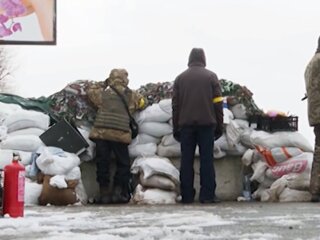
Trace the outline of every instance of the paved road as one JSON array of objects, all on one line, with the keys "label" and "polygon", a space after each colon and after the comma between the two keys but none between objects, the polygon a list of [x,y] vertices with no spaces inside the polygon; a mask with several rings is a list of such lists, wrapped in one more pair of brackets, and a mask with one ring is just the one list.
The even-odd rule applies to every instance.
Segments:
[{"label": "paved road", "polygon": [[297,239],[320,239],[320,204],[316,203],[262,203],[258,202],[248,203],[227,202],[217,204],[203,205],[199,204],[185,205],[163,205],[159,206],[125,205],[98,206],[94,205],[82,206],[56,207],[51,206],[43,207],[25,207],[25,217],[16,219],[6,217],[0,219],[0,240],[19,240],[44,239],[48,240],[61,239],[93,240],[124,239],[185,239],[223,239],[227,240],[238,239],[286,239],[290,240]]}]

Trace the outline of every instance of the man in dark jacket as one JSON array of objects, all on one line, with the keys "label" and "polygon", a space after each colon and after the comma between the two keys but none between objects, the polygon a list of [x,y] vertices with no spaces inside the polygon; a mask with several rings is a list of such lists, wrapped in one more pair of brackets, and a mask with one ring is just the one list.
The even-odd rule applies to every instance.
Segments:
[{"label": "man in dark jacket", "polygon": [[310,192],[312,195],[311,201],[316,202],[320,202],[320,87],[319,89],[320,81],[320,36],[318,42],[318,46],[316,52],[310,61],[306,68],[305,73],[305,83],[308,102],[308,118],[310,126],[314,127],[315,141],[314,154],[312,168],[311,172],[310,187]]},{"label": "man in dark jacket", "polygon": [[181,158],[180,175],[182,203],[193,203],[195,194],[194,183],[194,168],[193,170],[195,150],[197,145],[199,146],[200,160],[200,188],[199,201],[202,203],[209,203],[218,201],[215,195],[216,184],[215,177],[215,171],[213,163],[213,156],[214,140],[218,138],[222,135],[223,125],[223,114],[221,86],[215,73],[206,69],[206,62],[204,50],[200,48],[194,48],[189,55],[188,69],[178,75],[174,82],[172,103],[173,119],[173,128],[174,136],[181,144]]}]

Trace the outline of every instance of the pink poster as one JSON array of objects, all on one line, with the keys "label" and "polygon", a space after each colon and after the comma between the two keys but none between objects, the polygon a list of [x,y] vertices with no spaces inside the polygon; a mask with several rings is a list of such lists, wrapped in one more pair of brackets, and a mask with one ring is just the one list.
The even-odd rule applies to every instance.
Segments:
[{"label": "pink poster", "polygon": [[19,44],[52,45],[56,44],[56,0],[0,0],[0,44]]}]

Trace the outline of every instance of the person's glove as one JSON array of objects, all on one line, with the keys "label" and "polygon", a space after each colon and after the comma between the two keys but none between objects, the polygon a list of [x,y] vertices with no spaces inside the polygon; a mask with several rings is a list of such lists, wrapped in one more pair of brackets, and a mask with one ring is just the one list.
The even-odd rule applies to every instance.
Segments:
[{"label": "person's glove", "polygon": [[176,141],[180,142],[180,130],[178,129],[173,129],[173,136]]}]

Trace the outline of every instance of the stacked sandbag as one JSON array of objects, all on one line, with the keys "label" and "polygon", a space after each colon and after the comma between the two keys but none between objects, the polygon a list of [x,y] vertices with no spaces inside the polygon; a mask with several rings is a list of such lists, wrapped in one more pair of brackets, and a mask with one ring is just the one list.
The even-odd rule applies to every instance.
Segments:
[{"label": "stacked sandbag", "polygon": [[79,167],[80,159],[76,154],[63,151],[62,149],[53,147],[43,147],[38,149],[36,158],[34,159],[36,164],[40,171],[38,175],[42,176],[38,182],[42,183],[43,187],[38,200],[40,205],[65,205],[74,204],[78,202],[85,204],[87,203],[87,198],[81,179],[81,172]]},{"label": "stacked sandbag", "polygon": [[161,141],[162,137],[167,135],[172,134],[172,125],[170,125],[169,121],[172,117],[171,108],[171,99],[162,99],[159,103],[155,103],[149,106],[142,111],[136,113],[135,118],[139,126],[139,133],[137,137],[133,140],[129,147],[129,153],[131,157],[146,156],[152,156],[156,154],[157,150],[157,144]]},{"label": "stacked sandbag", "polygon": [[[4,169],[4,167],[12,162],[13,153],[19,154],[21,162],[26,168],[25,195],[25,205],[36,205],[46,202],[42,200],[39,203],[39,197],[43,195],[44,186],[43,183],[47,183],[49,181],[38,181],[38,174],[44,174],[44,180],[48,180],[46,176],[53,176],[59,174],[65,174],[68,181],[69,174],[65,171],[61,171],[65,168],[68,168],[69,158],[65,158],[58,164],[54,167],[53,163],[58,160],[54,158],[50,158],[46,151],[43,150],[47,148],[41,140],[39,136],[49,128],[50,122],[50,117],[43,112],[23,109],[21,106],[14,104],[1,103],[0,114],[0,136],[0,169]],[[43,168],[43,163],[41,166],[41,162],[37,163],[36,160],[41,155],[40,159],[44,157],[49,157],[48,164],[57,171],[47,172],[47,168]],[[82,197],[82,203],[85,203],[85,193],[81,184],[76,184],[75,187],[79,188],[79,193]],[[85,157],[91,160],[94,156],[94,151],[92,145],[90,155],[87,150]],[[68,156],[70,153],[65,152],[61,149],[58,150],[59,154]],[[81,180],[80,168],[78,171],[77,179],[69,179],[78,181]],[[88,129],[81,129],[81,133],[84,135],[88,135]],[[75,201],[79,201],[79,197],[77,197]],[[54,204],[55,202],[49,202],[48,203]],[[52,193],[51,188],[49,193]],[[67,202],[71,203],[72,201]]]},{"label": "stacked sandbag", "polygon": [[3,169],[5,165],[11,163],[13,152],[19,153],[21,160],[22,164],[27,165],[31,163],[31,157],[32,153],[36,151],[39,147],[44,145],[39,137],[49,126],[50,121],[49,116],[41,112],[30,110],[26,110],[22,109],[19,105],[11,104],[7,104],[1,103],[2,108],[0,108],[1,124],[0,160],[0,168]]},{"label": "stacked sandbag", "polygon": [[151,157],[139,157],[135,159],[131,167],[131,173],[139,180],[133,194],[132,202],[138,204],[172,204],[176,203],[177,198],[179,194],[179,172],[169,159],[167,158],[156,156]]},{"label": "stacked sandbag", "polygon": [[[27,167],[32,163],[32,155],[39,147],[44,146],[39,137],[49,126],[50,121],[49,116],[42,112],[31,110],[25,110],[20,105],[14,104],[4,103],[0,102],[0,124],[1,122],[0,131],[0,169],[4,169],[4,167],[12,162],[13,154],[19,154],[20,158],[20,164],[21,164]],[[37,198],[41,191],[42,185],[37,183],[31,179],[26,178],[25,185],[25,205],[32,205],[37,204]]]},{"label": "stacked sandbag", "polygon": [[252,198],[256,200],[274,202],[310,201],[311,197],[309,190],[311,169],[313,158],[312,147],[304,137],[299,132],[280,132],[270,133],[262,131],[252,131],[243,135],[245,143],[251,146],[242,157],[242,161],[244,165],[252,168],[253,173],[249,180],[258,183],[258,188],[252,193]]}]

